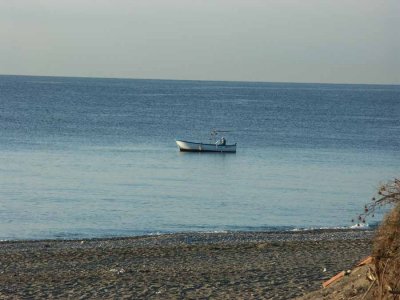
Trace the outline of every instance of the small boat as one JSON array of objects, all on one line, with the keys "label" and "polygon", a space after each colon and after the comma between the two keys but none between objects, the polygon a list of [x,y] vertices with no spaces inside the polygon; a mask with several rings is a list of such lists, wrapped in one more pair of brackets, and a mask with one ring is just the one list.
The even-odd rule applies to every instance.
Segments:
[{"label": "small boat", "polygon": [[[228,145],[225,138],[221,136],[221,138],[217,140],[213,143],[203,143],[186,141],[180,140],[175,140],[178,146],[180,151],[185,152],[208,152],[231,153],[236,153],[236,143]],[[228,132],[226,131],[221,131],[213,130],[211,133],[211,140],[214,141],[219,132]]]}]

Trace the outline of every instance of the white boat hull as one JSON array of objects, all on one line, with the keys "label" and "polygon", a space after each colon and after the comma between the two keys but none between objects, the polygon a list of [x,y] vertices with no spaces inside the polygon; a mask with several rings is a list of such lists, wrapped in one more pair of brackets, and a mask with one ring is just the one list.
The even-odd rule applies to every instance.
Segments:
[{"label": "white boat hull", "polygon": [[184,141],[177,140],[176,142],[180,150],[180,151],[193,152],[222,152],[235,153],[236,151],[236,144],[228,145],[221,145],[211,144],[199,143]]}]

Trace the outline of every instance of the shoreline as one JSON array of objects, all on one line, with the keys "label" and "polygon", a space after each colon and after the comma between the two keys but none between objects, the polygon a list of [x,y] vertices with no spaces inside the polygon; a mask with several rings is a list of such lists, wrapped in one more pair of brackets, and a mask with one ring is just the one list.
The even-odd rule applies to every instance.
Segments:
[{"label": "shoreline", "polygon": [[54,242],[61,241],[65,242],[70,241],[92,241],[115,240],[124,240],[126,239],[131,240],[138,239],[157,238],[166,239],[172,237],[180,238],[184,236],[195,236],[199,237],[204,236],[204,237],[211,236],[242,236],[265,237],[270,236],[270,238],[280,238],[292,236],[293,237],[311,234],[321,235],[321,238],[326,238],[328,233],[335,235],[342,233],[346,235],[353,233],[351,237],[356,238],[364,233],[362,232],[369,234],[375,231],[377,227],[353,228],[347,227],[349,228],[326,228],[306,229],[284,230],[254,231],[232,230],[210,231],[187,231],[166,233],[154,233],[139,235],[104,236],[67,238],[55,238],[13,239],[0,239],[0,243],[37,242]]},{"label": "shoreline", "polygon": [[258,299],[270,298],[283,299],[296,298],[321,287],[322,281],[342,270],[350,268],[359,260],[370,253],[373,230],[313,230],[296,232],[259,232],[189,233],[98,239],[10,241],[0,242],[0,283],[0,298],[16,297],[49,298],[117,298],[158,299],[208,298],[227,299],[237,298]]}]

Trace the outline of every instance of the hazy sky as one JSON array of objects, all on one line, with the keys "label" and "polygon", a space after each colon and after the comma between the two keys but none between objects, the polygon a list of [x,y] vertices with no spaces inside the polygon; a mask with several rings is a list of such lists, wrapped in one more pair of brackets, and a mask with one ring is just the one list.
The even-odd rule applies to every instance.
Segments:
[{"label": "hazy sky", "polygon": [[400,0],[229,0],[0,0],[0,74],[52,75],[71,76],[220,80],[306,82],[378,83],[400,84]]}]

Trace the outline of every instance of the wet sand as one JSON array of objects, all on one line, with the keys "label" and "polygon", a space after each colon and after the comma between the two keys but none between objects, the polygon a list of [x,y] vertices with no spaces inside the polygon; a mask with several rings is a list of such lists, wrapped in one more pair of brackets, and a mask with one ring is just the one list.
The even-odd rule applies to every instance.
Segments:
[{"label": "wet sand", "polygon": [[315,231],[268,233],[264,232],[208,233],[187,233],[155,236],[65,241],[60,240],[0,242],[0,298],[10,299],[31,298],[69,298],[74,299],[107,298],[132,299],[290,299],[320,288],[322,282],[340,271],[351,268],[357,261],[370,253],[373,232],[365,230],[317,230]]}]

